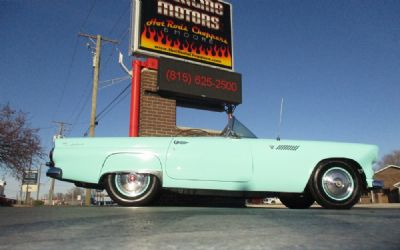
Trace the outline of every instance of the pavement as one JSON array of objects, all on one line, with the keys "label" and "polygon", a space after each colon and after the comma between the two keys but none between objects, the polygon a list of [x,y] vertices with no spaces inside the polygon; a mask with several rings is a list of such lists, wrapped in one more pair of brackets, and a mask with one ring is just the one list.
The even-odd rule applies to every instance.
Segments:
[{"label": "pavement", "polygon": [[328,210],[316,206],[309,209],[299,210],[285,208],[279,205],[270,205],[266,208],[176,207],[108,207],[66,207],[0,208],[0,249],[131,249],[188,249],[192,250],[201,249],[339,249],[400,249],[400,209],[398,204],[382,204],[363,205],[359,204],[350,210]]},{"label": "pavement", "polygon": [[[400,203],[375,203],[373,204],[356,204],[353,208],[357,208],[379,209],[400,209]],[[247,204],[247,207],[270,208],[287,208],[282,204]],[[319,205],[312,205],[311,209],[312,208],[323,208]]]}]

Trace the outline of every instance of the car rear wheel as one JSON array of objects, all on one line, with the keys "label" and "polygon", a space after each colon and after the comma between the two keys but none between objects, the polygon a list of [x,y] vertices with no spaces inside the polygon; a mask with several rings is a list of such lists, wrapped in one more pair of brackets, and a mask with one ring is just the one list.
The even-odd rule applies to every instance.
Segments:
[{"label": "car rear wheel", "polygon": [[303,193],[284,193],[280,194],[279,198],[282,203],[287,207],[293,209],[305,209],[310,207],[314,202],[314,198],[310,195],[308,191],[307,191]]},{"label": "car rear wheel", "polygon": [[362,182],[361,177],[357,170],[347,162],[337,160],[339,161],[332,161],[321,163],[314,171],[309,184],[309,188],[314,198],[322,207],[330,209],[349,209],[355,205],[359,200],[362,192]]},{"label": "car rear wheel", "polygon": [[112,200],[120,205],[125,206],[137,206],[148,205],[154,200],[160,189],[160,184],[158,179],[156,176],[148,174],[128,173],[115,173],[109,174],[106,178],[106,189],[108,193]]}]

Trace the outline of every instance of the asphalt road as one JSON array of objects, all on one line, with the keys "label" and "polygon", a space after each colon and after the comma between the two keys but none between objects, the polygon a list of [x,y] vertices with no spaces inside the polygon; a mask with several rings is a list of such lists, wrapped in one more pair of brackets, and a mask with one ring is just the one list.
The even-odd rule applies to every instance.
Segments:
[{"label": "asphalt road", "polygon": [[328,210],[317,208],[302,210],[291,210],[279,207],[267,208],[206,208],[184,207],[154,207],[134,208],[112,207],[41,207],[37,208],[0,208],[0,249],[166,249],[281,249],[400,249],[400,208],[376,208],[360,207],[349,210]]}]

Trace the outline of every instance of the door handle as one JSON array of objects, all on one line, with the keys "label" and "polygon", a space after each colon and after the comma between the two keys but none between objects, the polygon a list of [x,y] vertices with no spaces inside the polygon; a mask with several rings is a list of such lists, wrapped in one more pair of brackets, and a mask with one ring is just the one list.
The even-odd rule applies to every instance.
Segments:
[{"label": "door handle", "polygon": [[174,140],[174,144],[176,145],[179,144],[183,144],[181,145],[186,144],[189,142],[186,141]]}]

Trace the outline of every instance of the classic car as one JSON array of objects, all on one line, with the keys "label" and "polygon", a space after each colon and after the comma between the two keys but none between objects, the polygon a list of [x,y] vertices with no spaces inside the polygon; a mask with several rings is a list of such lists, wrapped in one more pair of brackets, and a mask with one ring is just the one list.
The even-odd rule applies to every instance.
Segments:
[{"label": "classic car", "polygon": [[181,133],[171,137],[71,138],[56,138],[54,147],[51,151],[47,176],[64,181],[73,182],[76,186],[100,189],[106,189],[110,197],[117,203],[124,206],[137,206],[148,205],[164,190],[189,190],[192,194],[223,195],[234,195],[242,197],[279,197],[282,203],[290,208],[309,208],[315,201],[324,208],[337,209],[348,209],[358,202],[362,193],[373,186],[373,172],[372,167],[377,158],[378,148],[374,145],[327,142],[266,139],[259,139],[235,117],[231,116],[221,134],[210,135],[207,131],[194,129],[190,136]]}]

